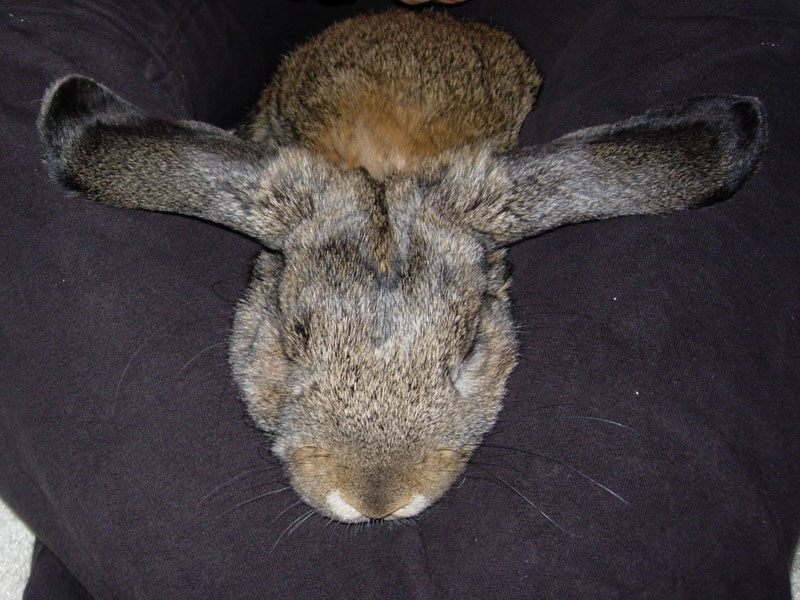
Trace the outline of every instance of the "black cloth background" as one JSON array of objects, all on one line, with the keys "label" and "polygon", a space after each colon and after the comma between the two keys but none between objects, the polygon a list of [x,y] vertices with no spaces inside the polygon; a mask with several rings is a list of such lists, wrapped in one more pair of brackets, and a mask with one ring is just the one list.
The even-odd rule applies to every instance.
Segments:
[{"label": "black cloth background", "polygon": [[384,598],[419,599],[522,598],[789,598],[788,569],[800,525],[800,283],[799,152],[800,8],[796,2],[585,0],[567,3],[477,0],[447,10],[498,24],[516,35],[545,75],[545,86],[521,136],[524,144],[546,141],[572,129],[638,114],[655,104],[695,94],[726,92],[760,96],[766,105],[771,138],[761,168],[731,201],[666,217],[637,217],[566,227],[517,245],[509,252],[515,275],[512,291],[522,350],[500,421],[462,483],[412,524],[347,528],[315,516],[291,529],[307,510],[289,490],[234,508],[240,502],[284,486],[263,436],[249,426],[228,374],[224,345],[235,301],[243,289],[256,244],[230,231],[189,218],[112,209],[63,194],[43,173],[34,123],[43,91],[52,79],[74,71],[96,78],[149,111],[230,126],[252,102],[282,53],[330,22],[389,2],[211,1],[34,0],[4,3],[1,13],[0,166],[0,492],[39,537],[27,598]]}]

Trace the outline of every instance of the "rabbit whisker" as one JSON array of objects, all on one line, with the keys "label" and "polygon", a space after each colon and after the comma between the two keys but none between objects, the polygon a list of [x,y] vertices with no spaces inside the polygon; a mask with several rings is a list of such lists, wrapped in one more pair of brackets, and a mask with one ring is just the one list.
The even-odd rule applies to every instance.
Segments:
[{"label": "rabbit whisker", "polygon": [[332,523],[336,523],[336,522],[333,518],[329,517],[327,517],[327,523],[323,526],[322,531],[323,531],[329,527]]},{"label": "rabbit whisker", "polygon": [[626,429],[632,431],[636,431],[633,427],[611,420],[597,417],[587,416],[581,416],[566,415],[562,416],[557,416],[545,418],[539,420],[555,420],[562,419],[566,420],[570,419],[575,420],[589,420],[601,422],[609,424]]},{"label": "rabbit whisker", "polygon": [[390,528],[395,527],[411,527],[419,529],[419,523],[418,518],[414,517],[403,517],[394,519],[385,521],[385,522]]},{"label": "rabbit whisker", "polygon": [[[288,506],[276,515],[269,523],[270,525],[276,521],[288,511],[299,504],[303,503],[303,499],[298,499],[293,503]],[[286,490],[291,488],[287,487]]]},{"label": "rabbit whisker", "polygon": [[201,504],[220,492],[221,490],[248,475],[258,472],[265,472],[276,467],[276,465],[271,465],[269,466],[264,466],[246,470],[234,476],[217,486],[204,496],[197,504]]},{"label": "rabbit whisker", "polygon": [[298,517],[284,529],[282,533],[280,534],[270,550],[270,555],[275,549],[284,536],[288,537],[295,531],[315,513],[315,509],[312,508],[305,513]]},{"label": "rabbit whisker", "polygon": [[242,490],[241,491],[243,494],[261,488],[268,485],[272,485],[279,482],[277,480],[271,480],[256,484]]},{"label": "rabbit whisker", "polygon": [[121,386],[126,375],[135,358],[140,352],[147,344],[150,340],[146,340],[140,344],[140,345],[133,354],[132,354],[123,370],[114,392],[114,399],[116,400],[118,396]]},{"label": "rabbit whisker", "polygon": [[498,468],[518,474],[523,475],[521,471],[510,466],[502,464],[489,463],[481,461],[481,462],[470,460],[468,464],[471,464],[479,468],[489,467],[494,468]]},{"label": "rabbit whisker", "polygon": [[[585,405],[578,403],[553,403],[535,407],[531,410],[537,411],[566,408],[579,408],[591,411],[595,411],[600,410],[594,407]],[[491,437],[510,429],[517,427],[520,423],[519,421],[511,423],[510,422],[502,421],[498,426],[491,430],[491,431],[484,435],[484,439]]]},{"label": "rabbit whisker", "polygon": [[[277,467],[281,466],[280,462],[276,458],[270,451],[270,445],[269,440],[262,439],[255,442],[259,447],[257,453],[260,458],[272,466]],[[266,452],[266,455],[263,453]]]},{"label": "rabbit whisker", "polygon": [[582,405],[578,403],[554,403],[552,404],[543,405],[533,408],[537,411],[556,408],[575,407],[585,408],[591,410],[598,410],[593,407],[587,406]]},{"label": "rabbit whisker", "polygon": [[617,493],[580,470],[560,460],[535,451],[499,445],[483,445],[487,448],[513,451],[541,458],[557,464],[573,472],[594,484],[613,496],[625,504],[630,506],[630,502]]},{"label": "rabbit whisker", "polygon": [[[216,320],[229,321],[233,313],[230,309],[220,310],[220,314],[203,317],[186,321],[178,322],[176,327],[170,330],[170,334],[178,334],[188,329],[193,329],[196,325]],[[226,323],[222,334],[227,334],[228,327]]]},{"label": "rabbit whisker", "polygon": [[221,517],[222,517],[244,506],[269,496],[292,489],[291,486],[285,486],[285,487],[262,494],[239,503],[222,513]]},{"label": "rabbit whisker", "polygon": [[564,533],[571,537],[575,537],[575,535],[568,531],[548,515],[522,492],[503,478],[494,473],[489,470],[476,465],[497,480],[503,484],[532,507],[548,521]]},{"label": "rabbit whisker", "polygon": [[[465,477],[472,481],[486,481],[497,484],[497,481],[493,478],[479,475],[472,473],[465,473]],[[445,496],[446,500],[449,496]],[[480,468],[477,464],[476,467]]]},{"label": "rabbit whisker", "polygon": [[222,342],[216,343],[209,346],[198,352],[189,359],[179,370],[176,376],[180,376],[187,367],[193,362],[201,356],[207,352],[215,348],[226,345],[227,342]]}]

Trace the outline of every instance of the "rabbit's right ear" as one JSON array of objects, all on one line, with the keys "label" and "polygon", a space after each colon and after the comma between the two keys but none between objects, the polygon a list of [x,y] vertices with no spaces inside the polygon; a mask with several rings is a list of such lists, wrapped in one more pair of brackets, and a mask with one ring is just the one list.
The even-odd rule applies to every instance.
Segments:
[{"label": "rabbit's right ear", "polygon": [[302,150],[289,150],[266,156],[253,145],[225,131],[200,122],[165,120],[148,116],[100,84],[81,76],[69,76],[54,83],[45,94],[38,122],[47,168],[57,181],[80,194],[113,206],[179,213],[198,217],[222,224],[256,238],[269,247],[280,248],[284,235],[312,212],[312,198],[326,183],[331,169]]},{"label": "rabbit's right ear", "polygon": [[734,192],[755,167],[766,143],[766,125],[762,104],[756,98],[720,95],[700,97],[664,105],[639,116],[615,123],[582,129],[541,146],[497,156],[488,149],[467,148],[448,158],[433,187],[441,189],[438,203],[454,217],[499,245],[506,245],[564,224],[633,214],[658,214],[709,203],[726,198]]}]

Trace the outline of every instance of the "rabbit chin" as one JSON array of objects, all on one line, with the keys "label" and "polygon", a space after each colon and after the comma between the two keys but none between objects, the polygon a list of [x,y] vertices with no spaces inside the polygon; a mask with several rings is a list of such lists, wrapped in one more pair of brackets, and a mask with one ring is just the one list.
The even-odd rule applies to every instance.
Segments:
[{"label": "rabbit chin", "polygon": [[441,448],[418,452],[411,455],[376,458],[342,453],[336,454],[318,445],[303,445],[287,452],[285,446],[278,444],[281,458],[288,472],[291,484],[302,500],[325,516],[347,523],[408,518],[416,516],[439,499],[463,470],[470,453],[471,447],[458,451]]},{"label": "rabbit chin", "polygon": [[[332,516],[338,520],[347,523],[357,523],[369,521],[373,519],[364,515],[345,501],[339,488],[330,492],[325,498],[327,512],[331,513]],[[409,502],[381,519],[386,520],[391,520],[412,517],[417,515],[430,505],[430,501],[423,494],[415,494]]]}]

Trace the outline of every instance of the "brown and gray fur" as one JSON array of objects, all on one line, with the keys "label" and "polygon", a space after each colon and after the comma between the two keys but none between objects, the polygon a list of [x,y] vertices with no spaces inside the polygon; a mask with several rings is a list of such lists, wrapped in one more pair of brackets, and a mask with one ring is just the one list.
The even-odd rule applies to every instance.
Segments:
[{"label": "brown and gray fur", "polygon": [[268,141],[283,146],[296,143],[320,152],[334,164],[345,169],[363,167],[377,180],[397,171],[412,171],[427,158],[469,141],[491,140],[498,150],[509,150],[517,144],[517,134],[542,81],[532,62],[509,35],[482,23],[457,21],[444,12],[417,13],[400,10],[382,14],[358,16],[333,25],[297,49],[284,60],[249,117],[238,129],[241,136],[259,142]]},{"label": "brown and gray fur", "polygon": [[540,81],[531,63],[509,37],[482,25],[460,23],[441,15],[395,11],[340,23],[288,56],[237,136],[204,123],[150,118],[100,84],[76,75],[59,80],[46,92],[38,124],[48,170],[65,187],[112,206],[181,213],[219,223],[259,240],[266,249],[256,261],[249,289],[238,306],[229,347],[232,370],[254,422],[273,436],[273,446],[300,497],[321,513],[346,522],[414,516],[443,495],[496,419],[516,354],[504,254],[505,246],[564,224],[634,214],[660,214],[728,198],[754,168],[767,138],[763,111],[757,99],[734,96],[709,96],[675,102],[621,122],[580,130],[538,147],[515,149],[516,136]]}]

